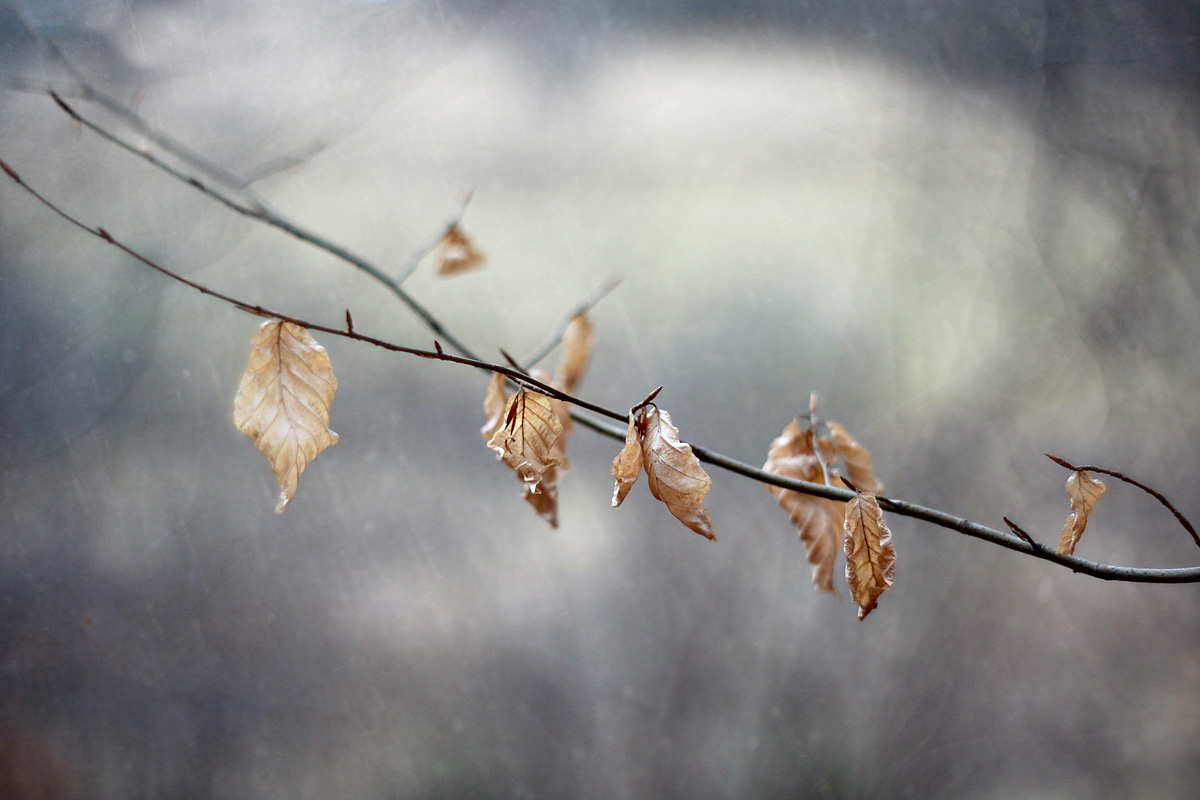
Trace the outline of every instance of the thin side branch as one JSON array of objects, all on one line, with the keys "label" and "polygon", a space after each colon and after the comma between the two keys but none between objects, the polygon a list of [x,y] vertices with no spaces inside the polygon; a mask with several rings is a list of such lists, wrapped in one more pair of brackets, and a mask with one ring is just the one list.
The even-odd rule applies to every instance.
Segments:
[{"label": "thin side branch", "polygon": [[567,329],[574,318],[589,311],[615,289],[624,279],[618,275],[613,275],[600,285],[583,301],[574,308],[564,314],[547,340],[532,354],[523,362],[529,370],[552,352],[560,344]]},{"label": "thin side branch", "polygon": [[1200,547],[1200,535],[1186,516],[1176,509],[1164,495],[1150,487],[1117,471],[1092,465],[1076,466],[1059,457],[1049,454],[1044,454],[1050,459],[1059,465],[1072,471],[1084,471],[1100,473],[1116,478],[1141,490],[1154,498],[1172,513],[1181,526],[1189,533],[1196,544]]},{"label": "thin side branch", "polygon": [[[51,97],[62,110],[85,127],[126,151],[137,156],[196,190],[201,192],[235,212],[271,226],[324,251],[364,272],[381,284],[410,309],[440,339],[467,358],[479,360],[476,354],[442,325],[438,319],[401,286],[401,281],[394,279],[366,259],[316,233],[288,220],[257,200],[251,205],[243,205],[225,193],[171,166],[147,151],[136,147],[81,115],[58,95],[51,91]],[[215,173],[219,179],[222,171]]]},{"label": "thin side branch", "polygon": [[[99,238],[159,273],[208,296],[215,298],[255,316],[281,319],[309,329],[373,345],[386,350],[438,361],[446,361],[498,373],[547,395],[623,423],[627,415],[581,400],[530,377],[519,370],[471,358],[446,354],[438,344],[433,351],[403,346],[354,332],[349,318],[345,328],[337,328],[292,317],[205,287],[158,264],[120,242],[101,227],[92,228],[61,209],[24,182],[8,164],[0,159],[0,168],[18,185],[54,213],[77,228]],[[1058,553],[1036,545],[1028,535],[1023,539],[944,512],[897,499],[878,497],[881,507],[894,513],[927,522],[1025,554],[1061,565],[1075,572],[1106,580],[1149,583],[1200,583],[1200,567],[1169,569],[1139,569],[1102,564]],[[849,501],[856,495],[851,491],[774,475],[693,444],[692,452],[702,461],[758,481],[834,500]],[[624,430],[584,417],[579,421],[587,427],[618,440],[624,439]]]}]

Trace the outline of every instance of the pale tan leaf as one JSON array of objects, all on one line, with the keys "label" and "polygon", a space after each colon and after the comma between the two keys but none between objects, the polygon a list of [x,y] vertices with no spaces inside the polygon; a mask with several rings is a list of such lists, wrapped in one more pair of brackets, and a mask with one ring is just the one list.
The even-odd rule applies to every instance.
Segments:
[{"label": "pale tan leaf", "polygon": [[[558,525],[558,490],[556,485],[548,485],[545,480],[533,484],[525,484],[523,499],[532,506],[536,513],[548,523],[552,528],[557,529]],[[548,472],[556,469],[552,467]]]},{"label": "pale tan leaf", "polygon": [[[840,548],[844,514],[839,502],[768,484],[764,484],[788,515],[805,547],[816,590],[838,594],[833,582],[837,556]],[[794,419],[771,444],[763,470],[783,477],[824,484],[827,470],[823,470],[814,450],[814,438],[811,430],[802,429]],[[821,437],[820,444],[826,465],[837,455],[831,439]],[[836,472],[828,471],[829,485],[845,488]]]},{"label": "pale tan leaf", "polygon": [[624,446],[613,461],[612,470],[615,482],[612,500],[612,507],[619,507],[636,481],[641,471],[642,465],[642,453],[641,440],[636,422],[636,415],[630,414],[628,427]]},{"label": "pale tan leaf", "polygon": [[893,584],[896,555],[891,539],[891,534],[884,520],[882,512],[874,494],[860,493],[846,504],[844,522],[844,548],[846,559],[846,578],[853,601],[859,606],[858,619],[864,619],[876,606],[878,597]]},{"label": "pale tan leaf", "polygon": [[491,438],[503,427],[504,417],[508,399],[505,375],[495,372],[487,387],[483,405],[485,416],[487,421],[480,431],[485,443],[490,442]]},{"label": "pale tan leaf", "polygon": [[841,425],[835,422],[827,422],[827,426],[837,454],[841,457],[846,469],[846,474],[850,481],[861,491],[878,495],[883,492],[883,486],[876,477],[872,468],[870,455],[866,448],[853,439]]},{"label": "pale tan leaf", "polygon": [[488,442],[488,446],[516,471],[519,477],[527,483],[537,483],[549,467],[557,466],[559,462],[552,454],[554,443],[562,433],[563,427],[549,397],[537,392],[521,388],[509,400],[505,409],[504,424]]},{"label": "pale tan leaf", "polygon": [[455,223],[448,231],[436,248],[434,254],[437,265],[437,276],[449,276],[481,268],[485,259],[484,255],[476,248],[468,236]]},{"label": "pale tan leaf", "polygon": [[[836,561],[842,536],[843,514],[841,503],[768,484],[763,484],[787,513],[805,547],[812,574],[813,583],[817,590],[837,594],[833,581]],[[823,483],[822,470],[814,454],[784,456],[768,460],[763,470],[782,477]],[[836,475],[831,475],[831,484],[840,488],[845,488]]]},{"label": "pale tan leaf", "polygon": [[[768,451],[768,460],[791,456],[806,455],[815,455],[813,432],[806,428],[802,429],[794,419],[785,428],[779,437],[773,440]],[[819,441],[823,460],[827,465],[836,458],[837,452],[834,444],[829,437],[820,437]]]},{"label": "pale tan leaf", "polygon": [[[562,401],[550,398],[550,403],[562,427],[562,431],[550,449],[551,462],[539,480],[532,483],[525,483],[524,498],[542,518],[546,520],[552,528],[557,528],[558,492],[557,483],[569,469],[569,462],[565,450],[567,441],[574,425],[568,405]],[[560,389],[544,371],[536,369],[529,374],[535,379]]]},{"label": "pale tan leaf", "polygon": [[1073,554],[1076,546],[1086,527],[1088,516],[1095,504],[1106,489],[1104,482],[1092,477],[1088,471],[1073,471],[1066,483],[1066,490],[1071,501],[1072,511],[1068,517],[1061,534],[1058,554]]},{"label": "pale tan leaf", "polygon": [[275,512],[283,512],[296,493],[299,478],[307,466],[322,450],[338,441],[338,435],[329,428],[329,412],[338,384],[327,353],[302,326],[271,319],[262,325],[253,340],[251,354],[234,401],[234,421],[237,428],[250,437],[271,463],[282,492]]},{"label": "pale tan leaf", "polygon": [[566,393],[572,394],[583,376],[590,360],[595,340],[594,328],[586,312],[575,316],[565,329],[562,339],[562,357],[558,367],[556,382]]},{"label": "pale tan leaf", "polygon": [[642,438],[643,465],[652,495],[664,503],[674,516],[695,532],[710,539],[716,539],[711,522],[702,500],[711,487],[711,480],[701,466],[689,445],[680,441],[668,413],[652,405],[645,410],[645,432]]}]

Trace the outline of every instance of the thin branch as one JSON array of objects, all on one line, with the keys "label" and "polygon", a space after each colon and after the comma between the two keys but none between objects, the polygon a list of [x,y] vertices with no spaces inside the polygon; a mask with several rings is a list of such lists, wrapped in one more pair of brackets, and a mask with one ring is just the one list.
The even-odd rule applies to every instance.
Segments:
[{"label": "thin branch", "polygon": [[1191,536],[1197,545],[1200,546],[1200,536],[1189,520],[1168,501],[1166,497],[1154,489],[1117,471],[1092,465],[1076,466],[1059,457],[1049,454],[1044,454],[1050,459],[1059,465],[1069,470],[1094,472],[1108,475],[1140,489],[1154,498],[1171,512],[1179,523]]},{"label": "thin branch", "polygon": [[472,358],[447,354],[436,343],[433,351],[404,346],[354,332],[348,313],[346,328],[337,328],[305,320],[239,299],[207,287],[174,272],[144,256],[118,240],[102,227],[92,228],[60,208],[31,187],[5,162],[0,159],[0,168],[15,182],[37,200],[67,222],[84,231],[99,238],[150,268],[201,293],[227,303],[243,311],[258,317],[278,319],[313,330],[373,345],[390,351],[412,355],[427,359],[457,363],[504,375],[515,382],[557,399],[619,421],[625,420],[624,415],[571,395],[527,375],[521,370]]},{"label": "thin branch", "polygon": [[[254,316],[280,319],[316,331],[431,360],[452,362],[500,374],[547,395],[623,423],[628,419],[625,415],[574,397],[530,377],[519,370],[471,358],[445,354],[436,342],[434,351],[407,347],[354,332],[348,318],[346,328],[335,328],[283,314],[211,289],[167,269],[120,242],[101,227],[92,228],[64,211],[24,182],[8,164],[0,159],[0,167],[14,182],[58,216],[79,229],[99,238],[159,273],[208,296],[215,298]],[[1168,569],[1145,569],[1113,566],[1057,553],[1032,542],[938,510],[891,498],[879,497],[880,505],[891,512],[927,522],[1068,568],[1075,572],[1106,580],[1149,583],[1200,583],[1200,567]],[[851,500],[856,494],[849,490],[777,476],[693,444],[692,451],[702,461],[758,481],[820,497],[843,501]],[[578,421],[586,427],[618,440],[624,439],[624,430],[581,416]],[[656,389],[644,403],[658,393]]]},{"label": "thin branch", "polygon": [[314,232],[288,220],[257,201],[251,206],[243,205],[217,189],[169,165],[149,152],[132,145],[81,115],[54,92],[49,93],[59,107],[74,119],[106,140],[133,154],[238,213],[276,228],[300,240],[327,252],[364,272],[387,288],[391,293],[409,307],[436,336],[466,357],[479,360],[473,351],[449,331],[421,304],[394,279],[364,258]]},{"label": "thin branch", "polygon": [[624,279],[619,275],[612,275],[574,308],[564,314],[547,340],[532,354],[523,362],[529,370],[552,352],[560,344],[567,329],[574,318],[589,311],[616,288]]}]

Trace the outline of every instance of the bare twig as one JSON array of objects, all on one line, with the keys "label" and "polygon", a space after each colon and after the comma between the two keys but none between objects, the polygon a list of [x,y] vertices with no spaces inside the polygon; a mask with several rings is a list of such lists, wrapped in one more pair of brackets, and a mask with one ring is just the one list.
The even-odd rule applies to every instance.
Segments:
[{"label": "bare twig", "polygon": [[1006,516],[1002,519],[1010,529],[1014,533],[1033,547],[1037,548],[1041,546],[1021,527]]},{"label": "bare twig", "polygon": [[[24,182],[8,164],[0,159],[0,168],[18,185],[54,213],[77,228],[99,238],[150,268],[205,295],[215,298],[255,316],[280,319],[313,330],[369,344],[387,350],[433,360],[457,363],[500,374],[546,395],[624,423],[628,416],[570,395],[526,375],[522,371],[472,358],[446,354],[437,343],[433,351],[399,345],[344,329],[311,322],[265,308],[211,289],[165,268],[123,244],[101,227],[92,228],[64,211]],[[1149,583],[1200,583],[1200,567],[1169,569],[1141,569],[1101,564],[1070,555],[1059,554],[1032,542],[1031,538],[1011,535],[938,510],[891,498],[879,497],[880,506],[891,512],[924,521],[1028,555],[1055,563],[1079,573],[1106,580]],[[854,491],[777,476],[693,444],[692,451],[702,461],[758,481],[820,497],[843,501],[853,499]],[[618,440],[624,439],[624,430],[586,417],[576,417],[584,426]],[[655,390],[643,403],[651,401],[659,390]]]},{"label": "bare twig", "polygon": [[1154,489],[1117,471],[1092,465],[1076,466],[1059,457],[1049,454],[1044,454],[1050,459],[1060,466],[1073,471],[1084,471],[1100,473],[1116,478],[1141,490],[1153,497],[1171,512],[1179,523],[1191,536],[1196,544],[1200,547],[1200,535],[1188,519],[1168,501],[1166,497]]},{"label": "bare twig", "polygon": [[538,349],[523,362],[529,369],[534,366],[557,348],[570,324],[576,317],[589,311],[616,288],[624,279],[618,275],[612,275],[599,286],[579,304],[568,312],[562,317],[549,337]]},{"label": "bare twig", "polygon": [[223,192],[173,167],[151,153],[136,147],[81,115],[58,95],[51,91],[51,96],[60,108],[74,119],[106,140],[144,160],[237,213],[269,225],[322,250],[359,269],[383,285],[421,319],[427,328],[461,354],[469,358],[478,359],[476,354],[442,325],[439,320],[402,287],[400,281],[394,279],[364,258],[314,232],[288,220],[257,201],[252,205],[244,205]]}]

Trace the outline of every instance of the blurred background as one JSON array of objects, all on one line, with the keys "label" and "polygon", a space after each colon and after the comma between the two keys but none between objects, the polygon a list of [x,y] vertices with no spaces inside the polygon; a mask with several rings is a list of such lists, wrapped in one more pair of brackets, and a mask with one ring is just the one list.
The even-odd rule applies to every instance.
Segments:
[{"label": "blurred background", "polygon": [[[684,439],[754,464],[815,389],[822,409],[870,448],[889,493],[1000,527],[1006,514],[1052,545],[1069,509],[1062,471],[1043,452],[1119,469],[1153,485],[1198,519],[1200,341],[1200,6],[1168,0],[1074,2],[579,0],[560,3],[309,0],[18,0],[0,6],[0,156],[51,199],[167,266],[243,299],[337,326],[349,307],[359,331],[422,347],[433,338],[395,299],[345,263],[228,211],[74,124],[43,92],[73,83],[43,42],[52,41],[83,76],[154,126],[248,180],[277,210],[397,274],[476,190],[463,225],[490,258],[486,271],[437,280],[426,263],[405,285],[480,353],[531,353],[566,311],[614,273],[625,281],[593,311],[599,344],[582,395],[624,409],[657,386]],[[537,518],[478,435],[485,376],[324,337],[341,383],[331,420],[342,441],[311,464],[285,515],[267,462],[231,424],[232,401],[258,320],[169,282],[63,223],[6,180],[0,182],[0,794],[7,798],[1056,798],[1197,797],[1200,785],[1200,588],[1103,583],[940,529],[895,517],[896,585],[863,623],[850,602],[814,593],[803,549],[785,515],[761,486],[715,469],[708,502],[719,541],[701,540],[638,486],[619,511],[609,508],[614,441],[576,431],[556,531]],[[1150,499],[1111,481],[1078,554],[1127,566],[1192,566],[1196,544]],[[77,108],[154,150],[94,103]]]}]

